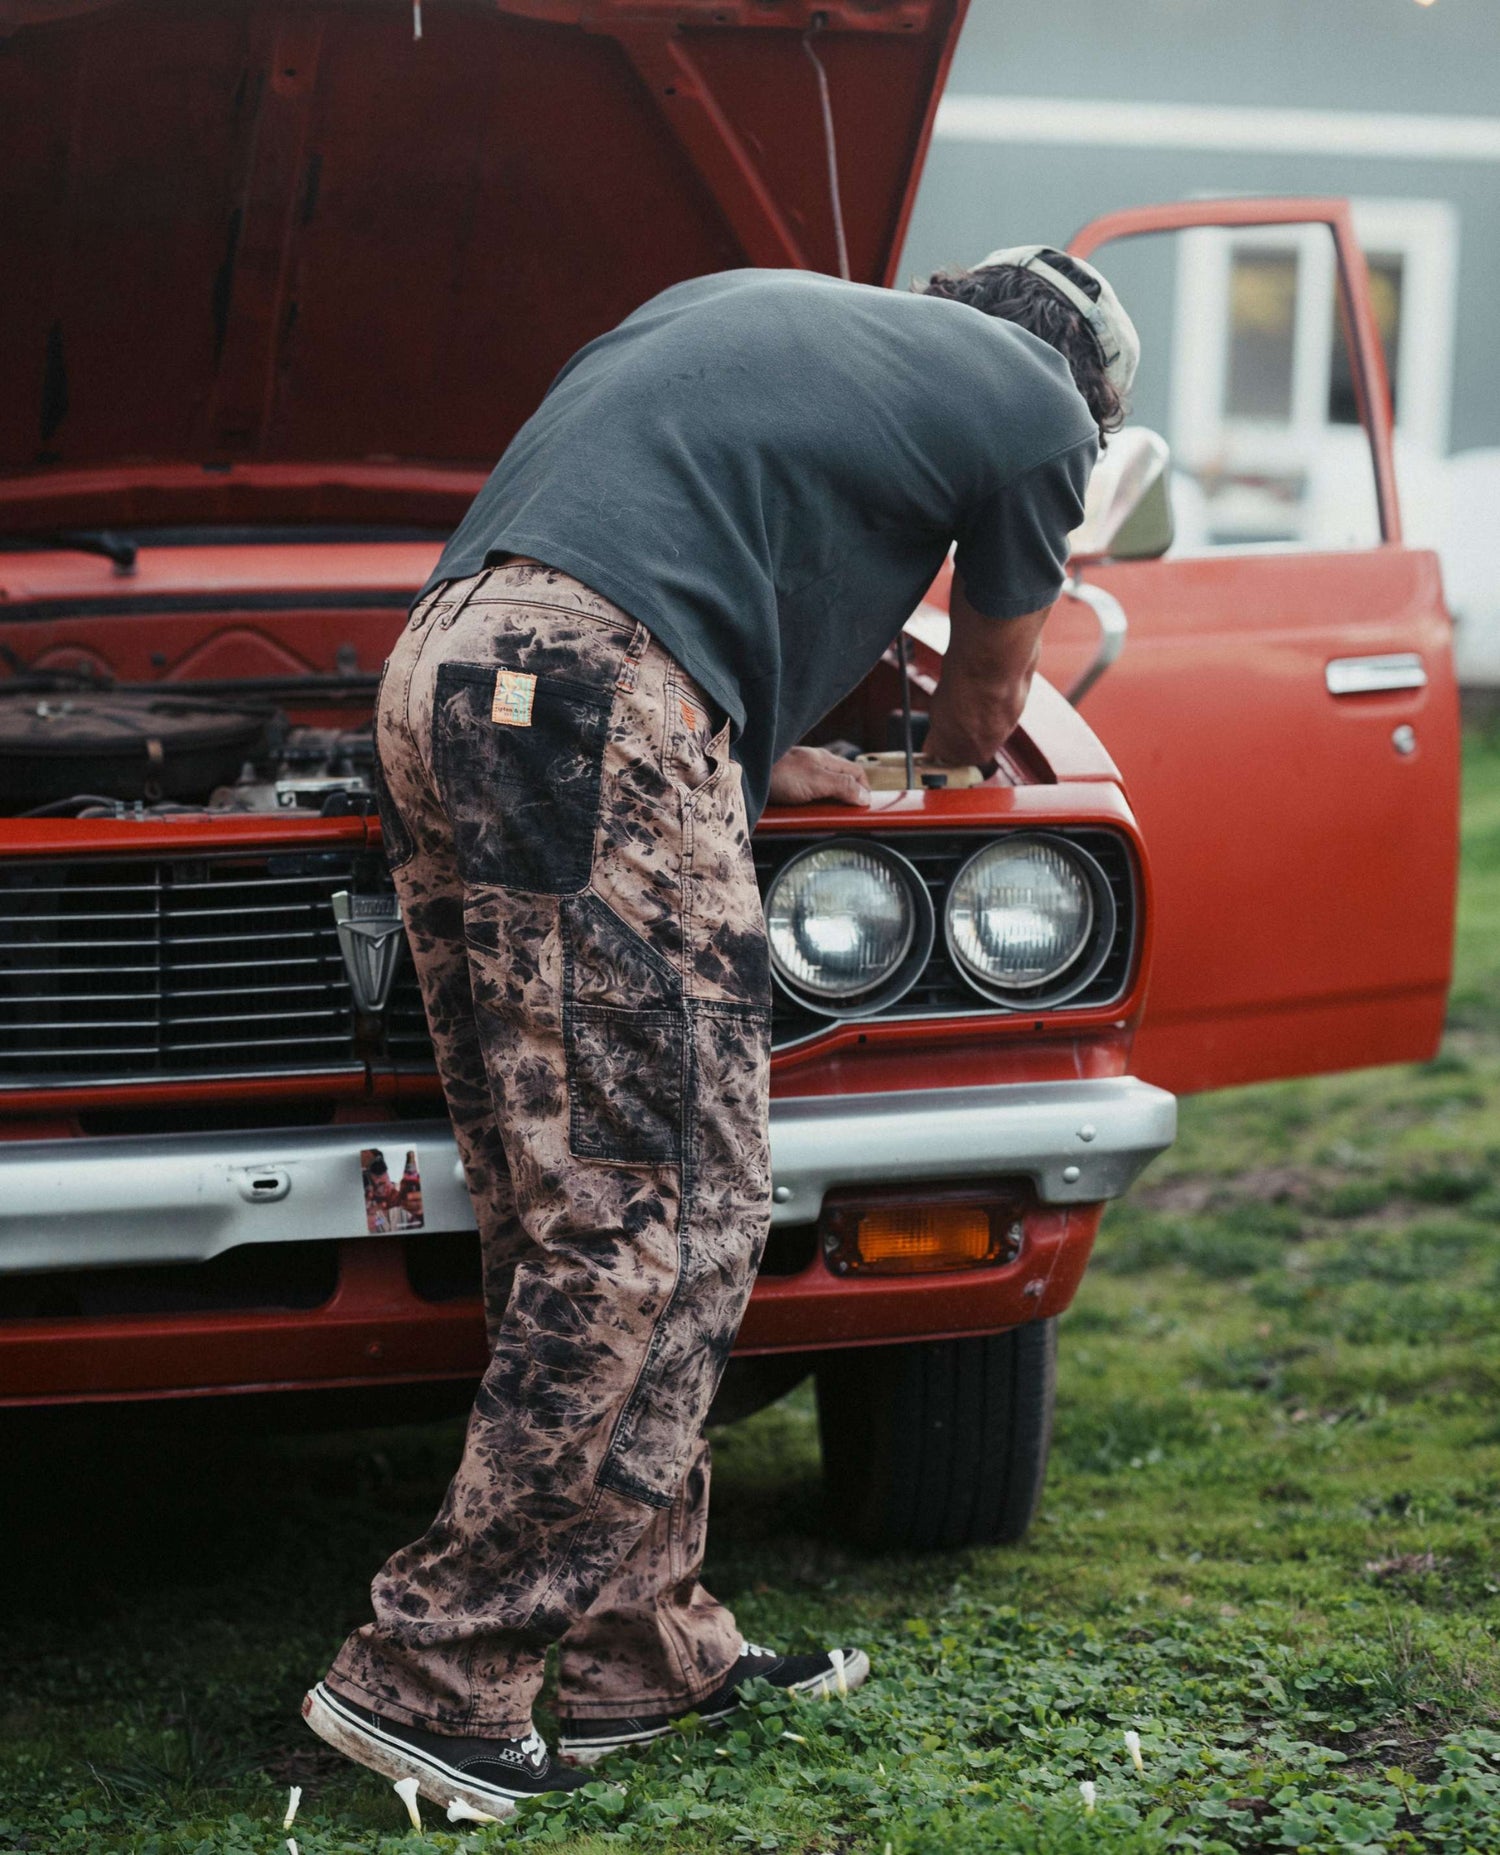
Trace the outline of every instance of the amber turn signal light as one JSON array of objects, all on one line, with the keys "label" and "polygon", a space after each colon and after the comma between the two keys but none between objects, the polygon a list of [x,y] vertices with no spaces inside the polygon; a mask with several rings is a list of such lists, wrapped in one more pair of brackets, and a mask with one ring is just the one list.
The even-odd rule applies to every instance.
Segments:
[{"label": "amber turn signal light", "polygon": [[931,1197],[885,1202],[849,1201],[824,1207],[824,1251],[829,1268],[839,1274],[906,1275],[976,1267],[1012,1261],[1019,1253],[1025,1235],[1019,1198],[1000,1200],[993,1195],[945,1201]]}]

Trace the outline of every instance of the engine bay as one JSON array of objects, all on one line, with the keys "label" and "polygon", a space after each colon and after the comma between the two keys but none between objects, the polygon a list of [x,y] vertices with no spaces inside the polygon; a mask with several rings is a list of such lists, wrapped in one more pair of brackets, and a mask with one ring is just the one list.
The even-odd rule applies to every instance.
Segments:
[{"label": "engine bay", "polygon": [[0,696],[0,812],[11,816],[99,818],[170,814],[219,813],[348,815],[373,811],[373,727],[336,728],[296,724],[274,706],[152,691],[113,690]]},{"label": "engine bay", "polygon": [[[111,679],[105,666],[81,661],[52,665],[23,661],[0,641],[0,655],[22,687],[0,681],[0,816],[99,819],[163,815],[287,814],[341,816],[375,811],[371,707],[378,679],[366,653],[347,640],[330,653],[331,669],[312,656],[305,676],[265,675],[271,665],[243,656],[243,640],[235,641],[240,663],[262,674],[182,683]],[[989,779],[1013,785],[1047,774],[1025,764],[1025,746],[1014,741],[991,767],[938,766],[922,754],[935,666],[900,661],[894,648],[807,736],[807,740],[859,763],[875,791],[957,789]],[[290,625],[275,647],[285,653],[296,631]],[[166,669],[153,653],[150,668]]]}]

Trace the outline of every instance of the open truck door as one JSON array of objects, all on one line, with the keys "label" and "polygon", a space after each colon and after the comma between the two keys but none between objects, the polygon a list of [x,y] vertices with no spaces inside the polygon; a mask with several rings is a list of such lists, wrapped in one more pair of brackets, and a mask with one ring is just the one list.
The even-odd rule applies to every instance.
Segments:
[{"label": "open truck door", "polygon": [[[1156,405],[1170,408],[1176,488],[1197,521],[1156,559],[1074,561],[1083,598],[1063,598],[1049,624],[1042,668],[1063,689],[1080,689],[1097,657],[1100,616],[1127,627],[1117,657],[1077,701],[1121,769],[1151,857],[1156,947],[1133,1068],[1144,1078],[1180,1092],[1431,1056],[1441,1033],[1450,970],[1456,869],[1458,722],[1450,633],[1435,555],[1403,547],[1393,462],[1391,397],[1364,256],[1343,200],[1203,201],[1113,213],[1084,228],[1068,249],[1101,261],[1134,310],[1132,250],[1175,235],[1176,286],[1156,290],[1176,333],[1157,350]],[[1299,479],[1276,444],[1343,390],[1344,428],[1329,427]],[[1203,364],[1203,301],[1181,287],[1187,268],[1218,280],[1217,313],[1226,329],[1217,366]],[[1321,324],[1287,323],[1286,291],[1313,274],[1323,249]],[[1362,471],[1370,521],[1366,544],[1351,545],[1349,506]],[[1344,495],[1334,517],[1318,514],[1320,468]],[[1183,406],[1205,379],[1213,401],[1206,421]],[[1157,330],[1142,326],[1146,375]],[[1343,339],[1344,357],[1330,368],[1329,344]]]}]

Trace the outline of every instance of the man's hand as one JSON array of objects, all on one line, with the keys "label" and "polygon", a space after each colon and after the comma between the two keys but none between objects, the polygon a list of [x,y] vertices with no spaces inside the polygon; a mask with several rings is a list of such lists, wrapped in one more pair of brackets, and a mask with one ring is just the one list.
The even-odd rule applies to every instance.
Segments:
[{"label": "man's hand", "polygon": [[775,762],[771,771],[769,798],[771,803],[791,805],[826,800],[857,807],[868,807],[872,801],[866,774],[862,768],[822,748],[797,745]]},{"label": "man's hand", "polygon": [[956,577],[950,599],[951,633],[939,686],[931,701],[929,730],[923,745],[924,757],[940,765],[991,765],[1016,725],[1026,704],[1040,651],[1040,635],[1050,607],[1014,619],[998,620],[986,617],[969,604]]}]

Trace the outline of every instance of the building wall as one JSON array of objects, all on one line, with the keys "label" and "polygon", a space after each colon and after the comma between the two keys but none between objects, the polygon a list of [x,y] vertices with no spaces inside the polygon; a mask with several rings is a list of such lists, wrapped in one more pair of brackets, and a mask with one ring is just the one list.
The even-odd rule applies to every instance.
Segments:
[{"label": "building wall", "polygon": [[[948,85],[949,99],[994,99],[989,121],[954,122],[951,108],[941,116],[903,257],[904,276],[977,259],[997,244],[1045,239],[1062,242],[1084,221],[1116,207],[1216,193],[1342,194],[1365,199],[1447,200],[1456,212],[1458,243],[1449,450],[1500,445],[1500,368],[1494,361],[1494,305],[1500,298],[1500,11],[1494,0],[1438,0],[1428,8],[1403,0],[1279,0],[1244,8],[1210,0],[1075,0],[1064,8],[1031,8],[1007,0],[973,0]],[[1146,294],[1141,321],[1159,330],[1170,322],[1169,284],[1144,261],[1118,258]],[[1328,125],[1266,112],[1356,112],[1356,154],[1304,145],[1327,138]],[[1167,430],[1164,371],[1144,369],[1136,415]],[[1190,145],[1150,146],[1151,125],[1138,113],[1090,109],[1090,103],[1169,105],[1163,135]],[[1043,142],[1016,125],[1014,99],[1057,99]],[[1181,105],[1214,105],[1196,146]],[[1259,146],[1212,146],[1226,137]],[[1402,156],[1382,154],[1387,134]]]},{"label": "building wall", "polygon": [[1500,22],[1494,0],[1440,0],[1425,8],[1404,0],[1138,0],[1068,0],[1050,7],[1017,4],[1017,0],[972,0],[952,77],[954,90],[997,89],[1028,96],[1068,92],[1081,96],[1490,115],[1497,110]]}]

